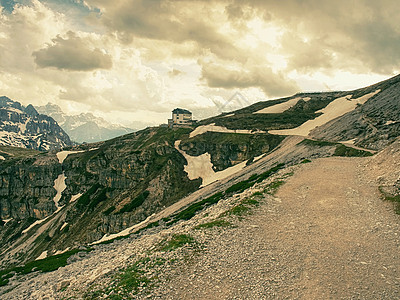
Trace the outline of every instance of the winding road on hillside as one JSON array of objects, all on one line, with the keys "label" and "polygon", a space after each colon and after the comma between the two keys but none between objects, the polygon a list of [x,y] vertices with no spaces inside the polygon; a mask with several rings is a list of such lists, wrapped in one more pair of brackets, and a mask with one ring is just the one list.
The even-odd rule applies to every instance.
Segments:
[{"label": "winding road on hillside", "polygon": [[213,232],[205,253],[199,256],[195,262],[184,267],[178,275],[172,277],[168,289],[164,294],[164,299],[398,299],[400,295],[400,217],[393,212],[391,204],[382,201],[371,175],[366,175],[363,158],[352,158],[332,157],[315,160],[311,163],[301,165],[280,189],[275,196],[270,198],[236,228]]}]

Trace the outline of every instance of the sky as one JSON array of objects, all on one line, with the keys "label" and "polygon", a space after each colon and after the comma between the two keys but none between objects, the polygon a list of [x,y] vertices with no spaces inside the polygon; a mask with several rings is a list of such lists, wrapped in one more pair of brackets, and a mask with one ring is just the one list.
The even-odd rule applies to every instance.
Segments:
[{"label": "sky", "polygon": [[113,0],[0,0],[0,96],[4,95],[23,104],[43,105],[49,102],[59,105],[67,114],[90,112],[111,122],[135,128],[166,123],[175,107],[190,109],[197,120],[240,106],[295,94],[304,91],[348,90],[369,85],[398,74],[400,69],[400,26],[397,0],[288,0],[284,1],[268,0]]}]

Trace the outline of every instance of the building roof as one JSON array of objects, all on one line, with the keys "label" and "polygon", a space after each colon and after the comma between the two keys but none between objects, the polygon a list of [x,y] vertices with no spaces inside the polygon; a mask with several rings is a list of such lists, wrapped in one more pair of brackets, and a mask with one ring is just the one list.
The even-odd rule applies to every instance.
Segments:
[{"label": "building roof", "polygon": [[173,110],[172,113],[175,114],[192,114],[191,112],[185,109],[177,108]]}]

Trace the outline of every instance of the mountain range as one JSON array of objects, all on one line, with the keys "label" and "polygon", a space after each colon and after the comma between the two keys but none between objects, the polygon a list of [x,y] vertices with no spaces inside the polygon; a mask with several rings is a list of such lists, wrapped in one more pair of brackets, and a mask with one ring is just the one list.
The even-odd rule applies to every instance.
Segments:
[{"label": "mountain range", "polygon": [[68,115],[64,113],[58,105],[50,103],[43,106],[36,106],[37,111],[41,114],[47,115],[53,118],[59,124],[72,140],[78,143],[88,143],[108,140],[118,136],[133,132],[134,130],[120,125],[112,124],[102,118],[95,116],[91,113],[82,113],[78,115]]},{"label": "mountain range", "polygon": [[7,97],[3,96],[0,99],[0,145],[3,145],[33,149],[44,151],[63,148],[72,145],[69,137],[53,118],[48,116],[39,114],[31,104],[25,107],[18,102],[12,100]]},{"label": "mountain range", "polygon": [[[306,163],[327,158],[346,157],[350,159],[370,159],[370,168],[379,170],[379,192],[384,198],[397,200],[400,194],[399,167],[395,162],[382,169],[379,164],[399,156],[400,118],[400,75],[377,84],[351,91],[299,93],[290,97],[260,102],[241,109],[200,121],[192,128],[149,128],[105,141],[70,147],[60,152],[38,152],[13,148],[2,149],[9,154],[0,162],[0,211],[2,222],[0,229],[1,281],[0,295],[12,298],[23,292],[52,293],[53,297],[91,298],[107,297],[115,292],[122,299],[132,297],[134,292],[145,294],[147,283],[157,277],[147,266],[156,268],[167,260],[171,265],[177,258],[168,258],[171,252],[185,244],[196,253],[196,242],[188,233],[189,228],[229,224],[231,215],[240,216],[263,199],[278,202],[272,195],[296,169]],[[24,283],[26,274],[39,270],[44,272],[57,270],[57,277],[35,273],[35,288]],[[68,119],[54,105],[48,105],[48,113],[65,125]],[[199,238],[205,235],[197,230],[189,231]],[[161,251],[163,256],[155,258],[149,253]],[[128,284],[124,279],[128,274],[135,283]],[[52,277],[64,279],[67,283],[57,281]],[[183,255],[181,259],[193,259]]]}]

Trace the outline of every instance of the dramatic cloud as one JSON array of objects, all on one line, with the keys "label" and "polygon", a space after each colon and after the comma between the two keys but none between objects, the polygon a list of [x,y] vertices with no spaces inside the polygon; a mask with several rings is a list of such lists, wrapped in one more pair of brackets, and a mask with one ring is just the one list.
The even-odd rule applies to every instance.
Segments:
[{"label": "dramatic cloud", "polygon": [[61,70],[82,71],[88,71],[98,69],[110,69],[112,66],[112,61],[110,55],[103,53],[100,49],[96,48],[93,49],[90,45],[91,44],[90,40],[77,37],[75,33],[69,31],[65,39],[58,35],[55,39],[52,40],[52,44],[33,53],[37,65],[42,68],[53,67]]},{"label": "dramatic cloud", "polygon": [[400,25],[397,14],[399,1],[391,0],[372,1],[362,0],[347,1],[289,0],[285,1],[265,0],[122,0],[118,1],[98,0],[15,0],[3,2],[4,8],[0,12],[0,92],[24,103],[43,104],[49,101],[54,102],[71,112],[91,111],[110,120],[130,124],[137,122],[157,124],[165,121],[175,106],[185,107],[193,111],[198,119],[219,112],[218,104],[227,102],[237,92],[252,102],[288,95],[304,90],[349,89],[373,83],[393,75],[400,71]]},{"label": "dramatic cloud", "polygon": [[258,66],[252,65],[250,69],[246,70],[230,69],[225,66],[211,63],[212,64],[204,64],[202,70],[202,76],[207,82],[208,86],[213,87],[220,87],[228,89],[237,88],[260,87],[265,92],[270,95],[277,96],[288,95],[286,94],[296,92],[298,89],[295,82],[287,80],[280,74],[275,74],[267,66]]},{"label": "dramatic cloud", "polygon": [[[330,69],[345,69],[362,72],[375,72],[388,74],[399,70],[400,56],[400,27],[397,16],[398,3],[392,0],[372,1],[361,0],[351,1],[342,0],[334,1],[301,0],[290,0],[282,2],[271,0],[236,0],[237,5],[250,5],[263,14],[266,22],[272,22],[280,26],[287,34],[284,38],[280,51],[288,56],[290,68],[304,68],[318,70],[322,67]],[[309,56],[306,65],[301,57]],[[292,44],[287,39],[288,35],[292,37]]]}]

